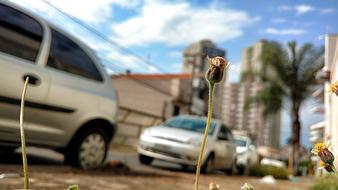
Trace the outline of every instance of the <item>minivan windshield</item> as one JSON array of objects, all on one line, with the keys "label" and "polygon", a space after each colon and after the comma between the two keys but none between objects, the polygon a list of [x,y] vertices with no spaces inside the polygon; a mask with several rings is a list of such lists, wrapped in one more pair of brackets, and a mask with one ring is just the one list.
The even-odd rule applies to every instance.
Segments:
[{"label": "minivan windshield", "polygon": [[[178,117],[170,119],[164,124],[164,125],[168,127],[177,128],[192,131],[202,133],[204,133],[206,124],[206,119],[198,118],[189,118]],[[211,121],[211,125],[208,133],[211,135],[213,134],[216,127],[216,121]]]}]

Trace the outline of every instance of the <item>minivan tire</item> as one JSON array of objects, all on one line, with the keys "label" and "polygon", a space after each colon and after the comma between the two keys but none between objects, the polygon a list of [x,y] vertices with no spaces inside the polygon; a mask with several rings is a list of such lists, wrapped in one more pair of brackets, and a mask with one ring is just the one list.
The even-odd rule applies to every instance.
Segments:
[{"label": "minivan tire", "polygon": [[95,128],[91,127],[81,132],[73,139],[69,145],[65,154],[65,163],[70,165],[74,167],[78,167],[84,169],[93,169],[101,167],[105,161],[108,150],[108,139],[103,130],[99,128]]}]

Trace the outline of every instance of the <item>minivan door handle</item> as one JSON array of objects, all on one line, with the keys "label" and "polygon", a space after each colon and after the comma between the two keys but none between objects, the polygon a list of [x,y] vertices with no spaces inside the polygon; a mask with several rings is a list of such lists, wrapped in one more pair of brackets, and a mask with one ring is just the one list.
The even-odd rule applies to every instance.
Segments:
[{"label": "minivan door handle", "polygon": [[28,83],[34,85],[38,86],[39,84],[40,86],[41,81],[39,77],[33,74],[25,74],[23,77],[23,81],[25,81],[28,76],[29,78]]}]

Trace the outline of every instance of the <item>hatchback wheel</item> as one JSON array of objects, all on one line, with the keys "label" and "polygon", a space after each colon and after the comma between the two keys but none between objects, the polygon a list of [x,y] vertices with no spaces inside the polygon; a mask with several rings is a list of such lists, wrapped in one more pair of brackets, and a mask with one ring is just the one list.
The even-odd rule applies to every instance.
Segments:
[{"label": "hatchback wheel", "polygon": [[79,167],[85,169],[90,169],[97,168],[101,166],[105,160],[107,154],[108,148],[108,141],[106,136],[102,130],[96,128],[92,128],[82,133],[71,143],[65,156],[66,162],[70,163],[72,166]]},{"label": "hatchback wheel", "polygon": [[214,158],[213,154],[212,154],[208,156],[205,162],[201,167],[201,173],[205,173],[209,172],[213,169],[215,169],[214,162]]},{"label": "hatchback wheel", "polygon": [[145,155],[139,154],[139,160],[142,164],[149,165],[150,165],[153,160],[153,158]]},{"label": "hatchback wheel", "polygon": [[225,171],[227,175],[234,175],[236,172],[237,165],[237,161],[238,160],[234,159],[232,164],[230,168],[226,169]]}]

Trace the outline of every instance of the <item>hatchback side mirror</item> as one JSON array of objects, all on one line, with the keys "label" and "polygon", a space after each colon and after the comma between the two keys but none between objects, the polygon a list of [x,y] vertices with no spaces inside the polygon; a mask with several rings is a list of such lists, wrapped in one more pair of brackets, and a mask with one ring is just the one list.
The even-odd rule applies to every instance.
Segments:
[{"label": "hatchback side mirror", "polygon": [[227,141],[229,140],[227,136],[228,135],[219,134],[218,136],[218,140],[222,140]]}]

